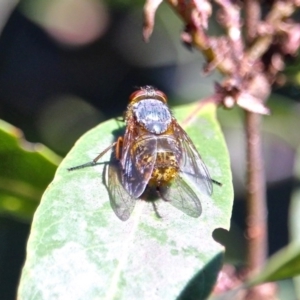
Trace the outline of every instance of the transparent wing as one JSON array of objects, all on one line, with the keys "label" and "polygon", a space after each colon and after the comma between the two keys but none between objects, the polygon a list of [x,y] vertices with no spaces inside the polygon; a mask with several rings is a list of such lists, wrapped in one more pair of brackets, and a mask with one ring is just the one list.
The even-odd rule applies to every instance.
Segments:
[{"label": "transparent wing", "polygon": [[170,186],[160,187],[159,191],[163,199],[171,204],[175,207],[183,212],[188,215],[195,218],[199,217],[201,215],[202,209],[200,201],[198,197],[194,192],[183,179],[178,175],[174,180]]},{"label": "transparent wing", "polygon": [[213,188],[212,183],[213,182],[211,178],[208,170],[200,155],[194,145],[192,141],[178,123],[174,119],[173,126],[176,138],[180,143],[181,147],[181,152],[176,153],[180,168],[180,171],[186,175],[195,182],[198,188],[203,192],[211,196]]},{"label": "transparent wing", "polygon": [[[120,180],[121,174],[121,170],[119,161],[111,161],[108,167],[107,182],[107,187],[109,192],[110,202],[111,206],[117,217],[123,221],[126,221],[130,216],[134,208],[136,200],[128,194],[122,185]],[[106,167],[107,169],[107,164]]]},{"label": "transparent wing", "polygon": [[[127,137],[125,133],[124,147],[126,147],[122,153],[122,158],[121,160],[123,169],[122,182],[124,187],[131,196],[135,198],[139,198],[145,190],[146,187],[151,177],[156,159],[157,147],[157,140],[155,136],[151,136],[147,138],[140,140],[136,140],[131,137],[129,139],[129,132],[127,136]],[[125,143],[127,139],[130,144]]]}]

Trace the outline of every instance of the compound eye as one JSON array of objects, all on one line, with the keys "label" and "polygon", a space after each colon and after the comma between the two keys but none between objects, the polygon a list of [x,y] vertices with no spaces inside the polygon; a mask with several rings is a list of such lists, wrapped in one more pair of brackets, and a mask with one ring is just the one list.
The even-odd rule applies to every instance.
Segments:
[{"label": "compound eye", "polygon": [[151,86],[143,86],[145,87],[141,87],[140,90],[138,90],[132,93],[129,98],[129,102],[137,102],[138,100],[149,99],[156,99],[161,101],[164,103],[168,102],[167,101],[167,96],[162,91],[158,90]]},{"label": "compound eye", "polygon": [[129,102],[134,102],[139,99],[144,98],[145,98],[146,94],[144,90],[138,90],[134,92],[130,95],[129,100]]},{"label": "compound eye", "polygon": [[156,96],[155,98],[164,102],[165,104],[167,101],[167,97],[165,93],[159,90],[156,90]]}]

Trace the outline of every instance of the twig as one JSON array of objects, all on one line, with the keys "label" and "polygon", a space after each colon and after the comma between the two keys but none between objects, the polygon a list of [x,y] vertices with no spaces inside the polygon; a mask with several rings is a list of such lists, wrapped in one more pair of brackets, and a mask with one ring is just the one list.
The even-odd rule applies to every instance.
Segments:
[{"label": "twig", "polygon": [[265,182],[264,167],[262,155],[261,134],[260,128],[261,126],[261,116],[251,112],[245,112],[246,148],[247,146],[247,185],[246,189],[247,215],[246,227],[247,245],[247,261],[249,272],[253,273],[261,268],[265,262],[267,255],[267,210],[266,201]]},{"label": "twig", "polygon": [[[247,155],[247,206],[248,212],[247,223],[248,253],[248,267],[251,271],[259,269],[263,264],[267,256],[267,213],[266,200],[264,167],[262,155],[261,132],[261,116],[251,112],[246,112],[245,122]],[[257,30],[261,15],[259,2],[256,0],[245,0],[245,31],[247,44],[251,44],[257,35]]]},{"label": "twig", "polygon": [[[245,110],[245,126],[246,136],[247,158],[247,179],[246,192],[247,214],[246,226],[247,248],[247,258],[248,272],[252,274],[259,271],[266,261],[268,250],[267,208],[266,191],[266,180],[265,175],[262,149],[261,126],[261,115],[251,112]],[[260,4],[258,0],[245,0],[245,26],[246,42],[250,46],[258,35],[258,27],[261,17]],[[276,288],[266,289],[264,285],[249,290],[244,299],[252,300],[257,299],[263,299],[266,295],[267,290],[268,298],[275,299]]]}]

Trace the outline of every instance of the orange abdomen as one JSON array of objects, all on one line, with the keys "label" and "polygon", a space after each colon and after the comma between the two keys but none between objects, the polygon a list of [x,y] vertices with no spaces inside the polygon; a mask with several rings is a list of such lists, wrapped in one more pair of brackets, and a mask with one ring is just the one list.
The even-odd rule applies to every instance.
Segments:
[{"label": "orange abdomen", "polygon": [[172,152],[161,152],[157,153],[156,161],[154,167],[151,177],[149,181],[149,186],[162,186],[170,183],[177,175],[179,171],[179,167],[175,156]]}]

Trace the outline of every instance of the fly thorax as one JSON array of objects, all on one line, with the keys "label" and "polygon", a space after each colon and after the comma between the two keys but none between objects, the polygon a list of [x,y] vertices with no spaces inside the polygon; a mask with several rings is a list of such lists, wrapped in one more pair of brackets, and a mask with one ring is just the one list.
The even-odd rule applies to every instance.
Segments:
[{"label": "fly thorax", "polygon": [[137,102],[133,106],[133,111],[137,122],[143,126],[148,132],[155,134],[161,134],[167,131],[171,123],[172,119],[171,113],[168,107],[162,102],[158,100],[154,99],[148,99]]}]

